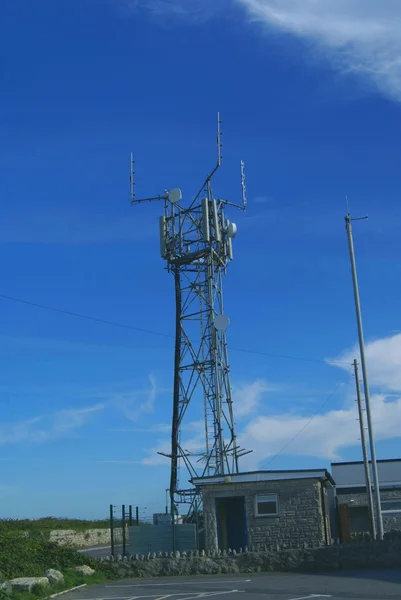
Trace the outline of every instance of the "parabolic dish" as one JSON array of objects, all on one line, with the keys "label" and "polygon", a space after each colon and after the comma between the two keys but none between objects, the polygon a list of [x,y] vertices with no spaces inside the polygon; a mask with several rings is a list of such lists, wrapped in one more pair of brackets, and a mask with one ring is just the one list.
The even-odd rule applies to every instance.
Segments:
[{"label": "parabolic dish", "polygon": [[237,225],[234,223],[229,223],[227,229],[227,234],[229,238],[233,238],[236,236],[237,232]]},{"label": "parabolic dish", "polygon": [[180,189],[178,188],[173,188],[168,194],[169,201],[174,204],[182,200],[182,193]]},{"label": "parabolic dish", "polygon": [[214,325],[217,330],[221,331],[225,331],[228,327],[230,323],[230,318],[223,314],[216,315],[216,316],[214,320]]}]

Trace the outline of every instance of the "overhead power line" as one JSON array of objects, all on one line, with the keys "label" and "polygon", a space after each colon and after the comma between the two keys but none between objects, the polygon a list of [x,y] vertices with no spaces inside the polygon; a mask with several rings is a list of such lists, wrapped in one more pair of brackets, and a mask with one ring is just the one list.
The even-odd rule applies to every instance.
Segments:
[{"label": "overhead power line", "polygon": [[74,317],[111,326],[135,331],[158,336],[161,337],[171,338],[175,339],[173,335],[146,329],[135,326],[114,321],[95,317],[72,311],[57,308],[47,305],[30,301],[15,297],[2,294],[0,294],[0,298],[3,299],[34,307],[43,309],[49,311]]},{"label": "overhead power line", "polygon": [[[347,381],[344,377],[342,380],[337,383],[334,389],[328,396],[318,410],[304,425],[281,449],[281,450],[274,455],[266,464],[267,465],[274,461],[278,457],[292,444],[311,423],[316,417],[320,415],[323,409],[334,396],[340,387]],[[348,375],[353,367],[351,365],[347,373]]]},{"label": "overhead power line", "polygon": [[[73,311],[57,308],[49,305],[43,304],[4,294],[0,294],[0,299],[2,299],[25,305],[76,318],[114,327],[171,339],[175,339],[175,335],[144,328],[116,321],[96,317]],[[280,359],[315,363],[328,364],[327,360],[321,359],[295,356],[242,348],[229,345],[229,350],[249,354],[253,354]],[[349,363],[332,360],[330,364],[341,366],[349,366]]]}]

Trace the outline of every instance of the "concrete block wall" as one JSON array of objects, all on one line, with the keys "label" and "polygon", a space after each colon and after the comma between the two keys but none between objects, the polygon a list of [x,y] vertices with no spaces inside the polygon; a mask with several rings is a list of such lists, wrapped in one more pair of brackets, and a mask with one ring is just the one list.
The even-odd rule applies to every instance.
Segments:
[{"label": "concrete block wall", "polygon": [[[64,530],[54,530],[50,532],[50,541],[63,545],[72,545],[81,548],[96,546],[108,546],[111,542],[111,533],[110,529],[93,529],[84,531]],[[114,529],[114,539],[115,543],[122,543],[122,529]]]},{"label": "concrete block wall", "polygon": [[[318,480],[304,480],[279,481],[227,484],[212,486],[204,486],[203,495],[205,526],[205,546],[207,550],[218,550],[217,529],[216,498],[244,496],[248,534],[248,546],[257,548],[262,546],[268,549],[280,548],[318,547],[326,544],[321,495],[321,484]],[[279,503],[279,516],[257,517],[255,513],[255,495],[272,494],[277,494]]]}]

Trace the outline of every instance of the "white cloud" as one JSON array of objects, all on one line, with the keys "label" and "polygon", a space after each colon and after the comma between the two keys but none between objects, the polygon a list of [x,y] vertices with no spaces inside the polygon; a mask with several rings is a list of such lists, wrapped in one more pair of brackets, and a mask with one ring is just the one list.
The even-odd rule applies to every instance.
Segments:
[{"label": "white cloud", "polygon": [[160,20],[160,18],[164,19],[169,17],[181,20],[185,20],[185,22],[202,23],[206,21],[225,8],[229,6],[230,0],[136,0],[123,0],[124,6],[131,11],[141,11],[145,12],[152,17]]},{"label": "white cloud", "polygon": [[256,380],[255,382],[248,384],[244,384],[237,387],[233,387],[233,403],[235,416],[240,418],[253,415],[259,407],[260,401],[264,393],[271,390],[275,390],[274,386],[270,386],[263,380]]},{"label": "white cloud", "polygon": [[257,21],[265,25],[270,31],[290,34],[308,42],[311,59],[322,58],[329,61],[339,72],[362,76],[385,95],[401,101],[401,10],[401,0],[189,0],[120,0],[124,6],[133,11],[140,10],[157,19],[164,25],[169,17],[195,23],[203,22],[219,14],[231,17],[235,6],[244,8],[252,21]]},{"label": "white cloud", "polygon": [[144,414],[153,412],[157,393],[155,378],[150,374],[148,378],[150,384],[150,388],[146,390],[135,390],[116,396],[114,400],[116,407],[120,409],[128,420],[135,422]]},{"label": "white cloud", "polygon": [[270,30],[288,33],[313,43],[312,53],[315,58],[317,54],[330,60],[341,72],[357,74],[363,76],[375,84],[382,93],[401,102],[401,2],[397,0],[235,0],[246,8],[252,18],[266,25]]},{"label": "white cloud", "polygon": [[[312,456],[330,460],[341,459],[344,448],[360,444],[360,432],[356,405],[353,403],[345,409],[329,411],[315,416],[303,416],[292,411],[275,416],[261,415],[252,420],[241,433],[238,440],[242,446],[254,449],[253,453],[243,460],[251,467],[259,466],[264,460],[274,456],[285,447],[282,454]],[[370,383],[379,392],[372,395],[371,400],[372,416],[376,441],[401,437],[401,333],[366,343],[366,354]],[[355,346],[352,350],[345,351],[330,364],[347,370],[355,357],[359,357],[359,347]],[[354,398],[353,387],[351,397]]]},{"label": "white cloud", "polygon": [[[273,457],[287,446],[281,454],[288,455],[307,456],[330,460],[341,460],[343,449],[360,444],[360,432],[356,404],[347,409],[330,411],[312,418],[297,416],[292,413],[284,414],[275,417],[261,416],[253,420],[245,429],[239,437],[239,441],[242,446],[253,449],[253,453],[244,458],[241,467],[255,468],[263,466],[263,462]],[[390,402],[383,395],[373,395],[371,400],[375,434],[376,441],[401,437],[400,423],[401,419],[401,398]]]},{"label": "white cloud", "polygon": [[[187,423],[181,437],[181,444],[183,449],[189,453],[202,454],[205,452],[204,420],[199,420]],[[162,438],[158,440],[155,446],[146,450],[146,457],[142,460],[143,464],[151,466],[158,466],[160,465],[169,466],[169,462],[165,455],[171,453],[171,436],[167,438]],[[195,459],[198,460],[199,456]],[[169,432],[171,434],[171,428]]]},{"label": "white cloud", "polygon": [[151,425],[148,427],[121,428],[114,428],[110,429],[111,432],[120,433],[169,433],[171,430],[171,424],[165,424],[161,423],[159,424]]},{"label": "white cloud", "polygon": [[[342,393],[343,408],[319,413],[310,412],[307,416],[296,408],[271,415],[268,404],[261,404],[265,393],[272,390],[264,380],[238,386],[235,391],[234,410],[235,415],[248,417],[245,426],[237,427],[239,446],[254,451],[241,459],[241,469],[267,468],[268,462],[278,454],[310,457],[312,463],[313,457],[328,460],[343,460],[346,448],[360,445],[360,429],[352,374],[344,375],[344,382],[348,381],[350,385],[344,392],[339,385],[334,401]],[[396,439],[401,437],[401,334],[398,334],[371,342],[365,345],[371,384],[375,386],[375,392],[371,397],[371,407],[376,441]],[[144,463],[150,465],[169,465],[168,460],[157,455],[159,451],[167,453],[170,451],[170,441],[162,438],[156,446],[148,451]],[[193,436],[187,428],[187,439],[182,446],[193,452],[199,452],[203,447],[203,431],[200,422]],[[332,363],[336,368],[343,368],[348,371],[354,357],[359,355],[356,348],[345,352]],[[280,402],[284,402],[285,388],[280,388]],[[305,398],[302,398],[302,404],[305,409]],[[327,393],[327,398],[331,403],[331,399]]]},{"label": "white cloud", "polygon": [[[257,414],[263,394],[276,388],[272,386],[268,385],[266,381],[260,379],[250,383],[244,383],[233,387],[233,397],[234,413],[240,420],[246,417],[250,418]],[[181,445],[187,451],[196,454],[201,454],[205,452],[205,445],[204,420],[197,420],[185,424],[185,428],[182,432],[182,440]],[[171,451],[171,443],[170,438],[164,438],[159,440],[155,446],[147,450],[143,463],[149,465],[168,465],[168,460],[158,453],[169,454]]]},{"label": "white cloud", "polygon": [[28,420],[5,424],[0,427],[0,445],[13,444],[24,442],[32,442],[39,443],[70,436],[71,436],[105,408],[103,404],[97,404],[89,407],[76,409],[65,409],[57,412],[51,415],[36,417]]},{"label": "white cloud", "polygon": [[[396,333],[395,335],[369,342],[366,346],[365,351],[370,385],[374,386],[386,392],[397,392],[401,393],[401,333]],[[332,361],[327,361],[336,366],[341,366],[341,363],[351,364],[356,357],[360,362],[359,346],[355,345],[352,349],[346,351]]]}]

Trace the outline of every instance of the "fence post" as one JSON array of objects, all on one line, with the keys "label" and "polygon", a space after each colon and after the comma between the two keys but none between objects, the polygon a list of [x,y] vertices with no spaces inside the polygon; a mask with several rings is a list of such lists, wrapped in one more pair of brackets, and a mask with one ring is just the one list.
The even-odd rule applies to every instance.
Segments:
[{"label": "fence post", "polygon": [[129,505],[129,526],[132,527],[133,523],[133,518],[132,505]]},{"label": "fence post", "polygon": [[122,536],[123,552],[123,556],[127,555],[126,554],[126,531],[125,524],[126,526],[125,519],[125,505],[122,505]]},{"label": "fence post", "polygon": [[113,506],[114,505],[110,504],[110,524],[111,544],[111,555],[114,556],[114,529],[113,516],[114,518],[113,511]]},{"label": "fence post", "polygon": [[172,540],[173,552],[177,551],[176,550],[176,539],[175,520],[175,508],[173,500],[171,502],[171,518],[172,536]]},{"label": "fence post", "polygon": [[199,535],[199,520],[198,505],[196,501],[195,504],[195,522],[196,528],[195,532],[196,536],[196,550],[198,550],[198,552],[200,548]]}]

